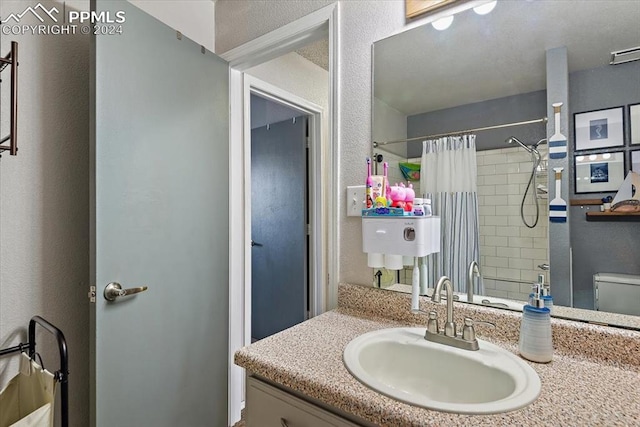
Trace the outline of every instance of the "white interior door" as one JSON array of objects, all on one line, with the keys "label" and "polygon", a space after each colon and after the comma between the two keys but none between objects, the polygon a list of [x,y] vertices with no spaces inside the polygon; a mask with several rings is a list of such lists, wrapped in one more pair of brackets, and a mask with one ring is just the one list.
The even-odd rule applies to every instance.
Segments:
[{"label": "white interior door", "polygon": [[[92,390],[91,424],[98,427],[171,426],[227,426],[228,326],[228,213],[229,137],[228,64],[210,52],[202,52],[200,46],[186,38],[178,39],[176,32],[127,2],[99,0],[91,3],[99,11],[126,12],[121,35],[95,35],[92,50],[92,206],[91,283],[97,287],[97,296],[92,308]],[[102,293],[109,282],[119,282],[124,289],[148,286],[146,291],[108,301]]]}]

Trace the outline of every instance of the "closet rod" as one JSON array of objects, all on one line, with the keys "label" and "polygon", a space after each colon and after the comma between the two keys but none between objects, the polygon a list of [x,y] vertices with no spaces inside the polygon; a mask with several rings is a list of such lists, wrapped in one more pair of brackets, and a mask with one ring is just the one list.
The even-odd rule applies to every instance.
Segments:
[{"label": "closet rod", "polygon": [[460,131],[450,132],[432,135],[428,135],[398,140],[379,142],[373,142],[374,149],[375,148],[381,145],[385,145],[403,142],[407,142],[419,140],[423,140],[443,137],[464,134],[481,131],[503,128],[538,123],[545,123],[548,121],[547,117],[543,117],[543,118],[525,121],[509,123],[477,128]]}]

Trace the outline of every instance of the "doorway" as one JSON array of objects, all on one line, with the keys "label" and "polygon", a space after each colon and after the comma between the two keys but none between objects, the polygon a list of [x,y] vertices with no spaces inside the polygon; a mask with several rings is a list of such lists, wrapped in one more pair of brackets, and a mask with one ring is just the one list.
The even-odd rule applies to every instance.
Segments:
[{"label": "doorway", "polygon": [[309,115],[301,111],[262,97],[253,93],[250,97],[251,131],[251,307],[251,341],[255,342],[302,322],[308,318],[309,306],[309,247],[308,243],[309,215],[308,184],[309,180],[308,137],[309,132],[308,125]]},{"label": "doorway", "polygon": [[[296,99],[294,103],[310,112],[309,135],[322,143],[309,146],[310,174],[318,179],[309,184],[309,211],[311,230],[309,237],[309,247],[319,256],[310,255],[309,271],[310,281],[316,283],[309,295],[311,315],[318,314],[336,306],[337,296],[337,270],[339,255],[337,243],[338,229],[338,203],[336,198],[338,178],[338,93],[339,45],[338,4],[334,3],[223,54],[222,57],[230,62],[230,102],[231,106],[230,137],[230,193],[236,196],[236,203],[231,203],[229,227],[230,234],[229,353],[229,419],[232,423],[240,419],[240,412],[244,404],[244,388],[245,372],[233,363],[235,350],[250,343],[250,326],[251,294],[250,290],[251,264],[251,195],[248,191],[246,170],[250,170],[249,142],[250,126],[241,118],[249,116],[249,98],[252,88],[262,95],[276,92],[270,91],[270,85],[255,80],[245,72],[258,65],[262,65],[300,47],[324,38],[328,38],[329,61],[328,66],[328,99],[324,110],[301,99]],[[282,77],[288,75],[286,70],[270,77]],[[319,126],[322,122],[325,126],[324,130]]]}]

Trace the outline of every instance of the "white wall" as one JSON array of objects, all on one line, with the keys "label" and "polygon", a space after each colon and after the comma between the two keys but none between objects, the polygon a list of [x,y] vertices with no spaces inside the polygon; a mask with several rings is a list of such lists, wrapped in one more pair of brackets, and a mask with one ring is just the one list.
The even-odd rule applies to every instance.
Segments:
[{"label": "white wall", "polygon": [[[339,209],[339,250],[340,256],[339,281],[363,284],[372,284],[371,270],[366,265],[366,259],[361,246],[361,220],[356,217],[346,217],[344,202],[344,190],[347,185],[357,185],[363,183],[366,172],[365,157],[371,154],[371,110],[372,106],[371,85],[371,54],[373,42],[409,28],[421,24],[421,19],[415,20],[406,25],[404,14],[404,2],[398,0],[372,1],[341,1],[339,24],[340,38],[339,103],[340,117],[338,125],[340,136],[339,146],[340,168],[338,180],[340,193],[335,195]],[[333,2],[327,1],[301,1],[279,0],[262,1],[242,0],[217,0],[216,5],[216,52],[221,53],[247,42]]]},{"label": "white wall", "polygon": [[[373,124],[372,138],[376,141],[391,141],[405,139],[407,136],[407,116],[401,112],[391,107],[386,103],[378,98],[374,98],[373,105],[375,116],[375,120]],[[406,159],[407,153],[407,146],[406,142],[391,144],[383,146],[385,151],[389,151]]]},{"label": "white wall", "polygon": [[128,0],[128,1],[152,16],[191,39],[213,52],[215,48],[214,13],[214,2],[210,0]]},{"label": "white wall", "polygon": [[[315,104],[323,108],[325,117],[328,113],[329,78],[327,71],[297,54],[292,52],[247,70],[248,74]],[[323,117],[322,129],[323,139],[327,139],[327,119]]]},{"label": "white wall", "polygon": [[[7,55],[11,40],[19,42],[19,68],[18,155],[14,157],[4,153],[0,162],[0,348],[6,348],[27,341],[26,329],[32,315],[41,315],[59,327],[65,335],[69,346],[69,377],[71,426],[87,426],[89,421],[88,342],[89,308],[88,304],[89,248],[89,36],[77,35],[25,35],[1,37],[0,54]],[[36,340],[48,369],[57,370],[59,365],[55,342],[45,333]],[[2,72],[2,135],[8,133],[9,70]],[[0,358],[0,389],[17,371],[16,356]],[[24,11],[26,2],[1,0],[0,15]],[[66,2],[67,9],[76,6],[88,11],[88,2]],[[42,1],[45,6],[61,6],[58,2]]]},{"label": "white wall", "polygon": [[328,72],[322,68],[318,66],[299,55],[293,52],[249,69],[246,73],[280,88],[322,107],[327,113],[328,109]]},{"label": "white wall", "polygon": [[[0,349],[27,341],[26,330],[30,318],[37,313],[63,330],[69,347],[70,426],[89,426],[89,307],[87,298],[89,271],[89,36],[78,35],[25,35],[1,37],[0,54],[6,56],[12,40],[19,43],[19,68],[18,157],[3,154],[0,163]],[[210,0],[192,1],[131,1],[137,6],[211,50],[214,46],[214,6]],[[58,356],[53,343],[46,332],[36,340],[49,369],[57,370]],[[0,358],[0,390],[17,371],[16,357]],[[8,133],[8,69],[2,73],[2,136]],[[0,4],[0,16],[23,11],[29,2],[2,0]],[[89,0],[65,1],[66,9],[89,10]],[[61,2],[41,1],[46,7],[56,6],[61,10]]]}]

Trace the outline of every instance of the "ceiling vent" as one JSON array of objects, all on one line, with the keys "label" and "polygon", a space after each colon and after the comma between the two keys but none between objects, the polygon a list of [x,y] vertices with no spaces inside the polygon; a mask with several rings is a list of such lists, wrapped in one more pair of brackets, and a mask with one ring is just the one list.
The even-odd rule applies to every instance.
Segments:
[{"label": "ceiling vent", "polygon": [[611,52],[611,56],[610,65],[617,65],[637,60],[640,60],[640,46],[628,49]]}]

